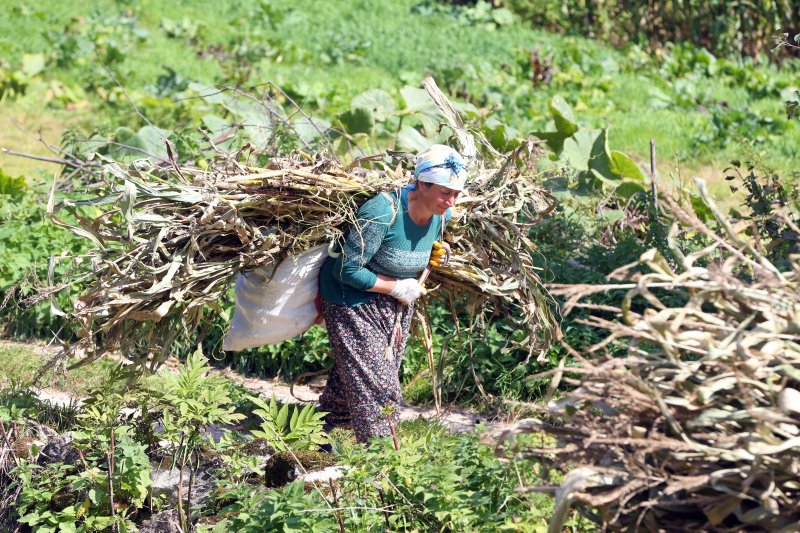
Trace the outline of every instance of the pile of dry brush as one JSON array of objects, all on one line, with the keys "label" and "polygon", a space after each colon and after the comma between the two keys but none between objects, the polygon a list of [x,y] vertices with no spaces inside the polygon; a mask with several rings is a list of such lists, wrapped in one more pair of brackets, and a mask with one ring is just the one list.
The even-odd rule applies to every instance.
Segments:
[{"label": "pile of dry brush", "polygon": [[[633,282],[599,286],[554,287],[553,293],[567,296],[567,307],[581,306],[584,296],[609,289],[628,289],[614,320],[609,320],[609,309],[594,313],[587,323],[610,331],[608,339],[592,348],[587,359],[575,352],[576,366],[564,369],[582,379],[571,379],[559,371],[555,375],[576,387],[549,408],[564,424],[531,420],[521,421],[500,443],[507,450],[516,433],[547,433],[558,445],[524,450],[567,472],[560,487],[532,487],[526,490],[555,491],[558,503],[549,531],[561,531],[571,506],[576,506],[613,531],[796,531],[800,516],[800,256],[789,257],[789,268],[778,269],[766,256],[771,245],[745,236],[718,211],[700,183],[700,191],[717,219],[718,235],[697,219],[693,211],[671,201],[669,206],[681,227],[702,234],[713,244],[700,251],[684,256],[672,242],[673,265],[653,249],[642,256],[639,264],[621,269],[614,277]],[[627,348],[627,357],[613,358],[603,354],[612,342]],[[793,233],[800,234],[794,217],[775,212]]]},{"label": "pile of dry brush", "polygon": [[[70,259],[77,267],[71,280],[50,279],[50,293],[81,280],[86,289],[67,313],[82,339],[69,348],[90,360],[109,350],[119,350],[139,362],[157,366],[168,353],[174,340],[192,333],[220,303],[237,272],[276,264],[289,255],[302,252],[318,244],[341,239],[361,203],[381,191],[394,189],[412,181],[410,154],[391,153],[357,159],[347,166],[332,155],[308,154],[299,150],[286,157],[274,157],[262,168],[249,165],[245,153],[223,153],[206,169],[174,161],[156,164],[143,160],[127,166],[95,156],[102,165],[84,165],[84,182],[93,184],[90,195],[82,199],[49,200],[51,219],[93,243],[87,255]],[[466,130],[456,110],[429,78],[424,84],[471,163],[468,190],[458,201],[457,212],[445,235],[455,254],[449,266],[434,270],[429,285],[441,284],[429,297],[443,298],[458,311],[501,314],[511,317],[530,333],[524,347],[532,352],[551,336],[556,327],[546,290],[542,287],[531,257],[531,245],[526,236],[528,226],[556,206],[553,197],[534,184],[531,174],[537,147],[527,143],[506,157],[488,149],[480,158],[473,136]],[[92,218],[84,218],[89,209],[95,209]]]}]

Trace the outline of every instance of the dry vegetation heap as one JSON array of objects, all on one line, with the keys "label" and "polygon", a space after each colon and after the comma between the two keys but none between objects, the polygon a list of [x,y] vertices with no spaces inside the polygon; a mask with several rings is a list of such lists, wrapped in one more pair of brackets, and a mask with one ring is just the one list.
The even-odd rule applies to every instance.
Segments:
[{"label": "dry vegetation heap", "polygon": [[[108,350],[120,350],[138,360],[154,354],[153,366],[165,357],[174,341],[197,328],[224,297],[236,273],[275,264],[287,256],[304,251],[317,244],[340,240],[362,202],[381,191],[390,190],[413,181],[411,154],[390,153],[357,159],[346,165],[333,156],[296,151],[285,157],[275,157],[259,168],[247,163],[259,155],[247,146],[235,153],[220,153],[207,169],[172,161],[155,164],[143,159],[128,166],[100,157],[101,165],[83,165],[89,197],[49,202],[53,221],[92,241],[90,252],[76,259],[76,279],[85,281],[85,290],[69,313],[82,339],[71,348],[81,348],[93,358]],[[480,158],[472,137],[465,130],[456,111],[429,80],[426,87],[462,145],[462,152],[472,159],[471,180],[445,236],[455,252],[449,266],[435,269],[428,286],[442,285],[430,297],[444,299],[457,312],[487,315],[498,312],[517,321],[529,334],[523,346],[531,352],[552,335],[555,327],[548,294],[539,281],[531,256],[532,245],[527,238],[527,227],[556,206],[553,197],[533,183],[532,172],[537,147],[527,143],[505,157],[488,148]],[[52,291],[75,281],[71,279],[52,284]],[[66,224],[65,210],[78,224]]]},{"label": "dry vegetation heap", "polygon": [[[505,439],[517,432],[544,432],[558,439],[557,447],[526,450],[569,472],[557,492],[558,503],[550,531],[560,531],[571,505],[596,509],[595,518],[613,531],[796,531],[800,512],[800,257],[790,256],[790,268],[782,272],[764,256],[771,244],[750,241],[713,206],[701,183],[701,193],[712,208],[722,236],[715,234],[689,210],[671,201],[670,210],[685,227],[707,236],[713,243],[705,249],[685,256],[673,245],[677,269],[653,249],[643,255],[639,265],[630,265],[616,274],[633,283],[615,285],[556,287],[553,292],[570,296],[568,306],[580,306],[583,296],[613,288],[628,289],[615,321],[596,311],[588,323],[611,332],[607,339],[593,348],[590,360],[576,354],[577,366],[566,370],[584,377],[568,381],[578,387],[550,407],[565,423],[557,426],[536,420],[523,421]],[[629,351],[625,358],[604,357],[604,347],[619,342]],[[775,212],[792,231],[799,233],[792,217]]]}]

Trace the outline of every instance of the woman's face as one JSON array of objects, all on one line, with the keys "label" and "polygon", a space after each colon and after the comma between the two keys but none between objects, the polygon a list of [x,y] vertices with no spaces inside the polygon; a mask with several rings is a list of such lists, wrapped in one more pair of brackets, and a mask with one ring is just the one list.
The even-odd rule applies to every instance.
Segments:
[{"label": "woman's face", "polygon": [[453,207],[460,192],[437,184],[429,184],[423,182],[419,188],[423,193],[426,205],[435,215],[443,215],[447,209]]}]

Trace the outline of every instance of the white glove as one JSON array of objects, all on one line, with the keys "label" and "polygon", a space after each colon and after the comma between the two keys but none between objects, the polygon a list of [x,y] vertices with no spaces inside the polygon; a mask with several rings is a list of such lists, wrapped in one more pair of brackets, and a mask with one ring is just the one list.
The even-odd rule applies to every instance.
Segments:
[{"label": "white glove", "polygon": [[408,305],[427,292],[415,278],[407,278],[405,279],[398,279],[395,284],[389,295],[395,298],[405,305]]}]

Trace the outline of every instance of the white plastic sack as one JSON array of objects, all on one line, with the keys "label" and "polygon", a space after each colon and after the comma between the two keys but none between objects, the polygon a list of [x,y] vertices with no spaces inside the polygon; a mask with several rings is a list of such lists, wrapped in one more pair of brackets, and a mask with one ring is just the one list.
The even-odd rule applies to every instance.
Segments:
[{"label": "white plastic sack", "polygon": [[318,315],[315,301],[318,291],[319,272],[327,255],[327,245],[320,245],[298,256],[285,259],[278,267],[270,280],[271,266],[238,275],[235,286],[235,311],[231,326],[223,341],[222,350],[237,351],[269,344],[275,344],[299,336],[313,325]]}]

